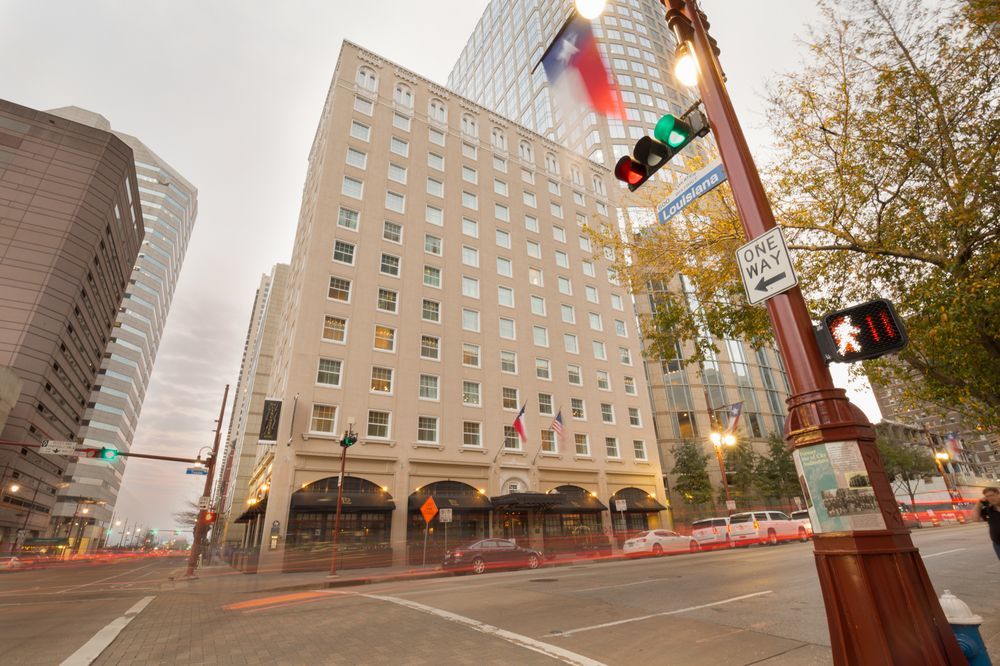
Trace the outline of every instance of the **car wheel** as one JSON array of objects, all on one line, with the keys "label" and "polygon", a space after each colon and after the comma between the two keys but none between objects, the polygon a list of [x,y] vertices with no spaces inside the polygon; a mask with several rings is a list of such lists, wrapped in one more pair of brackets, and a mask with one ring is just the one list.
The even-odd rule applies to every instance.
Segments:
[{"label": "car wheel", "polygon": [[539,568],[541,562],[539,556],[533,553],[528,556],[527,561],[527,567],[530,569],[535,569]]},{"label": "car wheel", "polygon": [[808,540],[808,535],[805,529],[803,528],[799,528],[799,540],[803,542],[807,542]]},{"label": "car wheel", "polygon": [[768,545],[774,546],[778,544],[778,539],[775,531],[773,530],[768,530],[767,537],[767,541]]},{"label": "car wheel", "polygon": [[474,574],[480,574],[484,573],[486,569],[486,565],[485,561],[481,558],[478,557],[473,560],[472,565],[472,570]]},{"label": "car wheel", "polygon": [[690,552],[695,553],[697,552],[701,549],[700,545],[696,540],[692,540],[689,546]]},{"label": "car wheel", "polygon": [[663,554],[663,550],[662,546],[658,543],[652,545],[652,554],[658,556]]}]

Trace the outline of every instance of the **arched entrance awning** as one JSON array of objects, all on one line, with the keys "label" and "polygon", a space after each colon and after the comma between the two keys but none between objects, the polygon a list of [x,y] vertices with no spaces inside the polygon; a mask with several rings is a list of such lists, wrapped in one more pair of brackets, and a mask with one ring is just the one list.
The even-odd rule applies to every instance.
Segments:
[{"label": "arched entrance awning", "polygon": [[616,500],[624,500],[626,504],[625,509],[626,512],[656,512],[666,510],[666,507],[657,501],[655,497],[646,492],[634,487],[626,487],[618,491],[612,495],[609,501],[609,505],[612,511],[618,511]]},{"label": "arched entrance awning", "polygon": [[559,499],[558,503],[552,506],[549,510],[564,512],[596,512],[605,511],[608,507],[599,501],[595,495],[578,486],[562,485],[549,492],[557,495]]},{"label": "arched entrance awning", "polygon": [[[342,501],[342,511],[392,511],[396,507],[391,495],[379,486],[362,478],[346,476]],[[328,477],[312,483],[296,491],[291,497],[291,508],[307,511],[336,511],[339,477]]]},{"label": "arched entrance awning", "polygon": [[[667,509],[650,494],[635,487],[626,487],[613,494],[609,500],[613,530],[619,543],[623,543],[628,538],[636,534],[660,526],[659,520],[654,514]],[[623,508],[619,508],[619,502],[624,502]]]},{"label": "arched entrance awning", "polygon": [[431,496],[438,508],[451,508],[457,510],[481,510],[488,511],[492,506],[488,497],[473,487],[461,482],[448,480],[430,483],[418,489],[410,495],[408,503],[410,510],[418,510],[426,501]]},{"label": "arched entrance awning", "polygon": [[[492,506],[487,496],[468,484],[450,480],[443,480],[426,484],[410,495],[408,499],[408,527],[407,531],[408,559],[411,564],[419,564],[425,561],[425,549],[427,562],[440,562],[448,547],[462,546],[487,536],[488,517]],[[429,497],[433,499],[438,511],[428,524],[419,510]],[[450,509],[451,522],[442,521],[441,509]]]}]

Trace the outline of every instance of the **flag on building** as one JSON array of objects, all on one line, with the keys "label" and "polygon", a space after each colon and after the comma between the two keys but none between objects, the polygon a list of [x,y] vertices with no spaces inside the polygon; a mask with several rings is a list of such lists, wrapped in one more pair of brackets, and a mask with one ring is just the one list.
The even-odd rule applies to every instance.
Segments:
[{"label": "flag on building", "polygon": [[728,406],[727,414],[729,423],[726,431],[729,433],[733,433],[736,431],[742,411],[743,406],[743,402],[739,402]]},{"label": "flag on building", "polygon": [[622,96],[605,64],[592,31],[590,22],[574,13],[558,33],[542,57],[541,61],[555,98],[569,109],[584,103],[607,117],[624,118],[625,114]]},{"label": "flag on building", "polygon": [[526,401],[513,421],[513,427],[518,434],[523,444],[526,443],[527,439],[525,423],[525,417]]},{"label": "flag on building", "polygon": [[564,433],[564,427],[563,420],[561,414],[561,408],[557,413],[550,427],[551,430],[556,433],[559,438],[562,438]]}]

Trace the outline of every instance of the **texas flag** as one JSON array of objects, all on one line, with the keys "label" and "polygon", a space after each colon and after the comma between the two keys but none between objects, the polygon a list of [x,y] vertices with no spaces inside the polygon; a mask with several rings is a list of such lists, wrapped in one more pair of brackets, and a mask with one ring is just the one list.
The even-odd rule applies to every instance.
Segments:
[{"label": "texas flag", "polygon": [[526,443],[527,439],[525,423],[525,415],[526,401],[513,421],[513,427],[518,434],[522,443]]},{"label": "texas flag", "polygon": [[743,407],[743,402],[739,402],[728,406],[727,414],[729,421],[729,425],[726,432],[733,433],[736,431]]},{"label": "texas flag", "polygon": [[590,22],[574,13],[556,36],[541,60],[555,97],[565,97],[567,103],[586,104],[603,115],[616,118],[625,118],[624,104],[620,93],[603,61],[592,32]]}]

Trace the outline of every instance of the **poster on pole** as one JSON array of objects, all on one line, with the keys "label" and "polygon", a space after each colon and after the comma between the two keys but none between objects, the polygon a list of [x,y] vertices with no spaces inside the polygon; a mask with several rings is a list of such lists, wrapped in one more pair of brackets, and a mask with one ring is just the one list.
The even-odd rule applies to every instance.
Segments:
[{"label": "poster on pole", "polygon": [[277,441],[281,409],[281,401],[276,399],[265,399],[263,405],[261,420],[261,424],[258,439],[258,443],[263,444],[275,444]]},{"label": "poster on pole", "polygon": [[857,441],[841,441],[796,448],[793,453],[795,463],[800,482],[805,493],[813,531],[819,533],[874,530],[884,530],[886,526]]}]

